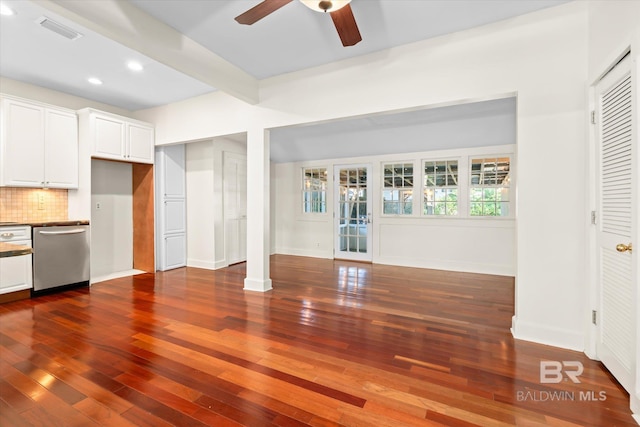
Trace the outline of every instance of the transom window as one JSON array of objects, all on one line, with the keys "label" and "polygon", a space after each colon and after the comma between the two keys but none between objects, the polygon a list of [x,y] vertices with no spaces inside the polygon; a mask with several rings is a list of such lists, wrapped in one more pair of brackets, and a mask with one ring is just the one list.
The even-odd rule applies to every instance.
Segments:
[{"label": "transom window", "polygon": [[326,213],[327,172],[327,168],[303,168],[303,188],[302,192],[303,208],[303,213]]},{"label": "transom window", "polygon": [[423,186],[424,190],[423,199],[423,215],[448,215],[450,216],[458,214],[458,160],[440,160],[438,161],[425,161],[424,164]]},{"label": "transom window", "polygon": [[470,216],[509,216],[510,186],[510,157],[499,157],[497,158],[473,158],[470,163]]},{"label": "transom window", "polygon": [[413,211],[413,200],[414,170],[413,163],[400,163],[396,164],[383,164],[383,214],[398,215],[411,215]]}]

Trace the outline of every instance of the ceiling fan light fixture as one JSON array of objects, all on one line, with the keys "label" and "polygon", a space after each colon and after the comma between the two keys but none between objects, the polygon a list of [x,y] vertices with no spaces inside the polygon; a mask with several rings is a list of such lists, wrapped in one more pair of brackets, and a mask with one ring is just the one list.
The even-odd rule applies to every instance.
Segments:
[{"label": "ceiling fan light fixture", "polygon": [[315,11],[320,12],[334,12],[342,8],[351,2],[351,0],[321,0],[300,0],[304,5]]},{"label": "ceiling fan light fixture", "polygon": [[7,16],[11,16],[15,14],[15,11],[5,4],[4,3],[0,3],[0,15]]}]

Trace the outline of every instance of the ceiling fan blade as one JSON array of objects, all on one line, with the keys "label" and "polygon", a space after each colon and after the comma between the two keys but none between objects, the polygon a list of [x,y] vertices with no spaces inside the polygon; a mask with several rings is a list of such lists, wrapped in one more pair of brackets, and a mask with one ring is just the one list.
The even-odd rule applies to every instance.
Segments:
[{"label": "ceiling fan blade", "polygon": [[342,42],[343,46],[353,46],[362,40],[361,36],[350,5],[349,4],[334,12],[329,12]]},{"label": "ceiling fan blade", "polygon": [[238,23],[248,25],[254,24],[254,23],[279,9],[294,0],[265,0],[235,18]]}]

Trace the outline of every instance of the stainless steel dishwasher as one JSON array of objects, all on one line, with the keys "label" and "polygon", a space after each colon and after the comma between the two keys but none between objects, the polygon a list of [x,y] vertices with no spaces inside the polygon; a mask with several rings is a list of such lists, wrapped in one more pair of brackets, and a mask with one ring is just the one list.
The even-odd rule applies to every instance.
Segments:
[{"label": "stainless steel dishwasher", "polygon": [[57,290],[62,287],[67,288],[79,286],[88,286],[90,278],[90,230],[88,225],[63,225],[61,226],[33,226],[33,293],[37,294]]}]

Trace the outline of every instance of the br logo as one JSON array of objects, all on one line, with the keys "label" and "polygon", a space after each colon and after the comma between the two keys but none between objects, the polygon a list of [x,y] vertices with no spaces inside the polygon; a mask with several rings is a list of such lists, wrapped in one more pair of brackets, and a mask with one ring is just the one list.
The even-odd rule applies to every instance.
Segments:
[{"label": "br logo", "polygon": [[573,383],[578,383],[582,382],[577,378],[583,373],[584,369],[582,362],[576,361],[540,361],[540,383],[558,383],[562,382],[566,375]]}]

